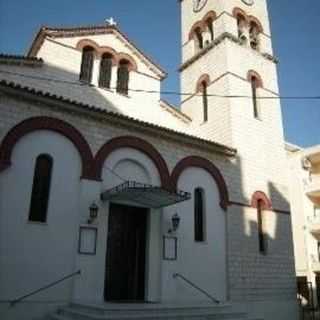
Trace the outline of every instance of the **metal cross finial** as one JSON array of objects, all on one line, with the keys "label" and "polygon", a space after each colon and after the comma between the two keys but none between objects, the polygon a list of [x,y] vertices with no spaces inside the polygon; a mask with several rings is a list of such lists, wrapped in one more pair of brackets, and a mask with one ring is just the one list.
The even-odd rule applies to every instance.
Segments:
[{"label": "metal cross finial", "polygon": [[109,17],[111,18],[105,20],[106,23],[110,26],[116,26],[117,24],[113,17]]}]

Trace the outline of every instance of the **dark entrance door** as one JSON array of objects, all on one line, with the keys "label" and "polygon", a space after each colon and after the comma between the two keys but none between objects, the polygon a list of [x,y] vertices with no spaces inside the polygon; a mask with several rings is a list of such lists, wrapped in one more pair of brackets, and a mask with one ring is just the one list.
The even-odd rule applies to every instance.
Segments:
[{"label": "dark entrance door", "polygon": [[106,261],[105,294],[106,301],[143,301],[145,297],[145,273],[146,239],[146,225],[148,209],[134,207],[115,204],[111,204],[110,207],[107,248]]}]

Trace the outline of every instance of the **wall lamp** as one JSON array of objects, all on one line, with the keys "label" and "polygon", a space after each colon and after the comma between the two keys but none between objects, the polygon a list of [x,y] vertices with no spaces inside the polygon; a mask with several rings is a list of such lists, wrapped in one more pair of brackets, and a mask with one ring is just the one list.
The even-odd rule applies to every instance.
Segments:
[{"label": "wall lamp", "polygon": [[98,216],[99,208],[95,202],[94,202],[90,205],[89,210],[89,215],[88,224],[92,224],[94,221],[95,220],[96,220]]},{"label": "wall lamp", "polygon": [[172,226],[173,227],[168,230],[168,233],[173,233],[177,231],[179,227],[181,219],[179,215],[177,214],[179,213],[175,213],[172,217],[171,220]]}]

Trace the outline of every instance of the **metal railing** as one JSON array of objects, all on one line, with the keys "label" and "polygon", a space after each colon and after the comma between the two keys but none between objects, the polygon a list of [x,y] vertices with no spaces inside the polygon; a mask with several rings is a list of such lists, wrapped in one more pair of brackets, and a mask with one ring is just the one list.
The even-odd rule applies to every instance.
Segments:
[{"label": "metal railing", "polygon": [[191,281],[182,275],[178,273],[174,273],[173,276],[174,279],[179,278],[183,280],[192,287],[200,292],[210,299],[212,301],[217,304],[219,304],[222,302],[218,300],[211,295],[209,293],[202,289]]},{"label": "metal railing", "polygon": [[17,304],[28,298],[48,289],[57,285],[58,284],[63,282],[76,276],[81,274],[81,270],[79,270],[75,272],[66,276],[47,285],[40,288],[29,293],[19,297],[13,300],[9,300],[10,306],[13,307]]}]

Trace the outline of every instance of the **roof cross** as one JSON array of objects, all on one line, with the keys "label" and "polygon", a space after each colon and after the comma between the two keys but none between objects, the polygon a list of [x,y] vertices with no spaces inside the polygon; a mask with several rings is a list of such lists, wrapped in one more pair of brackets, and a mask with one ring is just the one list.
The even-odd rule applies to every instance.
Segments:
[{"label": "roof cross", "polygon": [[110,26],[116,26],[117,24],[117,22],[113,19],[115,18],[111,17],[110,18],[105,20],[106,23]]}]

